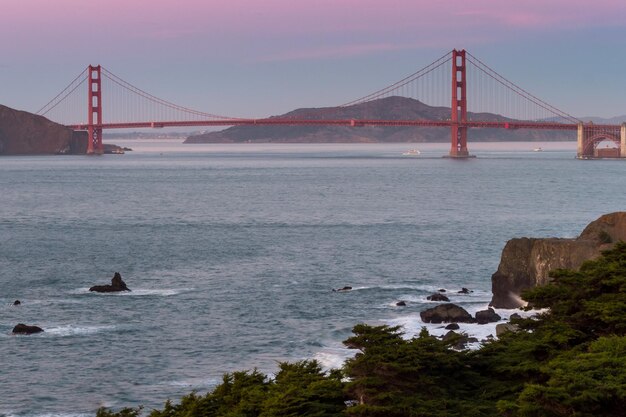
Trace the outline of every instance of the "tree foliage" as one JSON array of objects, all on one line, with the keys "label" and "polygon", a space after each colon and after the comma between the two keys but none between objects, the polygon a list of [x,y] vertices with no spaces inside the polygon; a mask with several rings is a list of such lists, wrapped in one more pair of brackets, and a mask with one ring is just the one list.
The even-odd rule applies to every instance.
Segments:
[{"label": "tree foliage", "polygon": [[[458,351],[452,348],[454,341],[445,342],[430,335],[425,329],[416,337],[407,340],[398,327],[358,324],[344,344],[358,352],[341,369],[324,372],[315,360],[279,364],[279,370],[273,379],[255,370],[225,375],[221,384],[204,396],[192,392],[176,404],[168,401],[162,410],[152,410],[149,417],[190,417],[194,416],[247,417],[301,416],[390,417],[455,417],[489,416],[520,417],[624,417],[626,413],[626,244],[621,242],[597,260],[585,263],[579,271],[559,270],[551,274],[552,283],[527,292],[522,296],[536,308],[546,309],[535,317],[515,320],[521,331],[507,333],[474,351]],[[118,412],[102,409],[98,411],[97,417],[138,417],[142,408],[127,408]]]}]

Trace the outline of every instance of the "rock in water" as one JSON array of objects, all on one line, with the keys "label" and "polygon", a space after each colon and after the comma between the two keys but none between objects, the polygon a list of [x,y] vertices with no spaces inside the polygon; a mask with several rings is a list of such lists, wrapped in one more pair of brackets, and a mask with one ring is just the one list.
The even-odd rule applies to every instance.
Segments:
[{"label": "rock in water", "polygon": [[13,306],[17,306],[21,305],[21,301],[20,300],[16,300],[13,302]]},{"label": "rock in water", "polygon": [[626,212],[616,212],[602,216],[588,225],[578,238],[573,239],[553,238],[517,238],[509,240],[503,249],[500,263],[497,270],[492,276],[492,291],[493,295],[490,305],[496,308],[517,308],[523,306],[525,302],[519,297],[523,291],[549,282],[549,272],[558,268],[578,269],[583,262],[598,257],[602,251],[610,249],[615,241],[626,240]]},{"label": "rock in water", "polygon": [[493,322],[496,322],[501,320],[501,316],[500,316],[491,308],[486,309],[488,310],[484,310],[476,312],[475,317],[477,323],[480,324],[485,324]]},{"label": "rock in water", "polygon": [[12,331],[13,334],[32,334],[39,333],[44,331],[43,329],[37,326],[31,326],[20,323],[15,326]]},{"label": "rock in water", "polygon": [[353,290],[351,286],[344,286],[343,288],[335,289],[331,290],[334,292],[340,292]]},{"label": "rock in water", "polygon": [[426,300],[435,301],[439,301],[448,302],[450,301],[448,297],[440,293],[434,293],[426,298],[428,299]]},{"label": "rock in water", "polygon": [[476,320],[464,309],[454,304],[446,303],[430,309],[420,312],[421,320],[427,323],[472,323]]},{"label": "rock in water", "polygon": [[111,281],[111,285],[99,285],[89,288],[89,291],[100,292],[105,292],[103,293],[110,292],[131,291],[126,284],[122,279],[121,275],[117,272],[115,272],[114,276]]},{"label": "rock in water", "polygon": [[519,328],[517,325],[509,323],[501,323],[496,325],[496,336],[499,337],[503,334],[507,332],[516,332]]}]

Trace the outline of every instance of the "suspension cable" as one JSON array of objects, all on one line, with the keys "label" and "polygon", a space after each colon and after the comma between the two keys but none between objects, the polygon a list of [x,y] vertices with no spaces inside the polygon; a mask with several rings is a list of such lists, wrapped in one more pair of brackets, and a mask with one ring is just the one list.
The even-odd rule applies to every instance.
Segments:
[{"label": "suspension cable", "polygon": [[[84,82],[86,78],[69,90],[71,86],[87,72],[89,68],[85,68],[75,79],[70,82],[66,88],[65,88],[58,94],[46,104],[37,111],[36,114],[43,115],[47,113],[55,107],[64,100]],[[58,100],[54,105],[49,108],[44,112],[42,111],[45,109],[58,99],[62,95],[64,96]],[[68,92],[64,95],[63,94],[67,91]]]},{"label": "suspension cable", "polygon": [[575,117],[559,109],[540,99],[502,76],[480,60],[468,52],[466,52],[469,58],[468,62],[476,68],[502,85],[511,91],[528,100],[547,111],[555,115],[565,119],[573,123],[579,123],[582,121]]}]

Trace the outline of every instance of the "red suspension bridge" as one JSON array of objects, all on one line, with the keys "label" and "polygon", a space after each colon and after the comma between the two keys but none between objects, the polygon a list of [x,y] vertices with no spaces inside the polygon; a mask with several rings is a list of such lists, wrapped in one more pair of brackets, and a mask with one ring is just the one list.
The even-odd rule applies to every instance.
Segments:
[{"label": "red suspension bridge", "polygon": [[[451,130],[451,145],[449,156],[453,158],[466,158],[470,156],[467,144],[469,128],[569,130],[577,132],[577,154],[578,158],[613,157],[626,158],[626,125],[605,125],[587,124],[547,103],[508,80],[465,50],[453,50],[425,67],[397,82],[358,99],[327,109],[346,108],[367,108],[366,104],[382,98],[397,96],[412,98],[428,105],[449,108],[451,117],[435,119],[375,119],[367,117],[367,112],[363,111],[363,117],[342,119],[324,117],[324,112],[300,113],[298,117],[245,118],[222,116],[195,110],[158,98],[136,87],[100,66],[89,66],[37,113],[77,130],[86,130],[88,134],[88,154],[99,154],[103,153],[102,134],[104,129],[150,128],[196,126],[276,125],[339,126],[363,127],[368,126],[441,127]],[[611,140],[615,145],[608,150],[598,148],[598,143]],[[86,86],[87,97],[83,94]]]}]

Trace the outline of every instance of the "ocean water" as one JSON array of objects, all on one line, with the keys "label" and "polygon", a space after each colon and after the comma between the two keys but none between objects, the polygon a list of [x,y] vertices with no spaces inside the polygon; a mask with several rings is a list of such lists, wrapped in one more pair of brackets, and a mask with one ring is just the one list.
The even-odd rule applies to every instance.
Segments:
[{"label": "ocean water", "polygon": [[[418,312],[432,305],[425,297],[439,288],[446,288],[452,300],[472,312],[485,308],[490,299],[490,275],[496,270],[504,243],[513,236],[573,237],[601,214],[626,209],[623,179],[626,172],[626,161],[576,161],[574,142],[540,144],[545,151],[533,153],[533,143],[469,143],[476,159],[460,161],[440,158],[447,152],[446,144],[420,144],[420,157],[401,156],[407,144],[367,145],[187,145],[169,141],[116,141],[136,150],[125,155],[96,157],[66,156],[6,157],[0,158],[0,416],[93,415],[98,407],[161,406],[168,397],[175,400],[194,389],[204,393],[219,382],[224,372],[255,368],[271,374],[279,362],[315,358],[328,368],[337,367],[353,353],[341,345],[356,323],[401,324],[409,337],[422,328]],[[119,271],[133,292],[118,294],[89,294],[89,286],[107,283]],[[29,336],[12,336],[11,329],[17,323],[40,325],[46,332]],[[462,330],[483,337],[494,332],[491,326],[465,325]],[[467,296],[456,293],[462,286],[475,291]],[[348,285],[354,289],[346,293],[330,290]],[[430,332],[442,334],[440,326],[429,325]],[[11,305],[16,298],[23,302],[18,308]],[[407,307],[394,305],[402,299]]]}]

